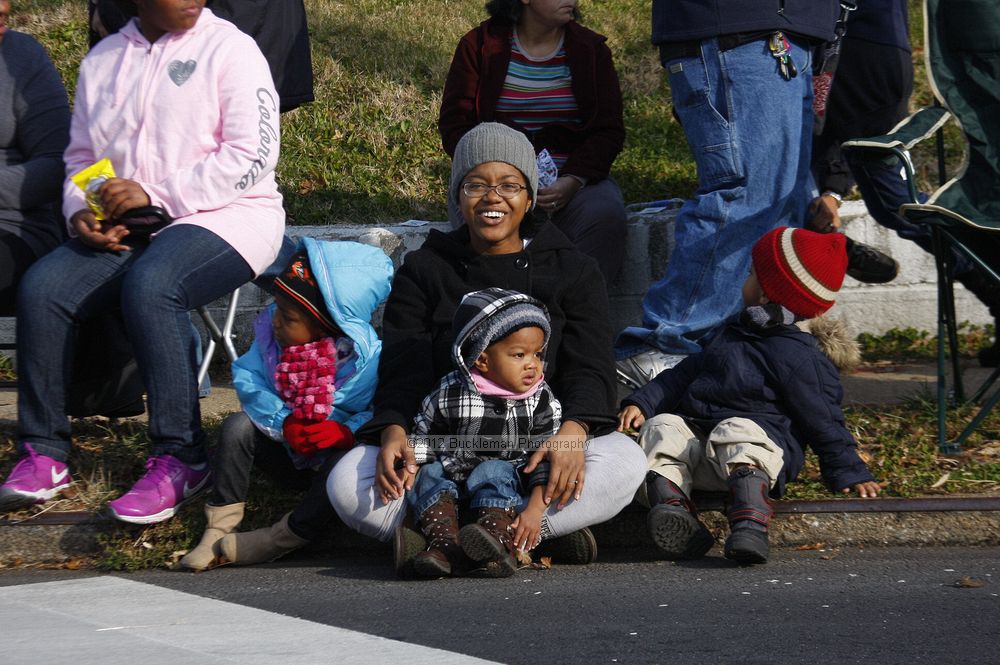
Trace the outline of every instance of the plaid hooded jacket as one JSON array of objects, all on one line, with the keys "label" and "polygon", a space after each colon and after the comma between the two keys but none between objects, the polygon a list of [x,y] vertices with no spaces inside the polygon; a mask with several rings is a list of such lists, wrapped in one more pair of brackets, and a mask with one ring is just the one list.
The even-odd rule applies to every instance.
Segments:
[{"label": "plaid hooded jacket", "polygon": [[[531,297],[514,291],[493,288],[465,296],[455,314],[454,327],[457,332],[453,348],[453,359],[457,369],[443,377],[434,391],[425,398],[414,422],[415,454],[418,464],[435,460],[441,462],[447,476],[456,482],[463,482],[479,462],[489,458],[507,460],[518,469],[526,464],[531,453],[546,439],[558,431],[561,419],[561,406],[544,379],[536,392],[524,399],[512,399],[480,394],[473,381],[470,368],[463,359],[463,350],[476,330],[489,323],[491,318],[516,304],[530,303],[547,312],[543,304]],[[465,437],[462,441],[473,443],[474,450],[448,446],[438,447],[421,440],[422,435],[451,435]],[[527,487],[546,484],[548,480],[548,464],[544,461],[529,475]]]}]

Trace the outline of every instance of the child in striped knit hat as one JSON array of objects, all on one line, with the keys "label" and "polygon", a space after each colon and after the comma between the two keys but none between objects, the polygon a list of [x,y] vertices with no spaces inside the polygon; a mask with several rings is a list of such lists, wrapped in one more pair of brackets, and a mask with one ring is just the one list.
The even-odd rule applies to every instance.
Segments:
[{"label": "child in striped knit hat", "polygon": [[845,276],[847,261],[844,236],[782,227],[765,234],[752,248],[752,270],[743,287],[744,310],[714,338],[700,354],[692,355],[622,401],[618,429],[641,428],[639,442],[647,453],[650,471],[637,497],[651,507],[647,521],[653,540],[671,560],[702,557],[714,544],[714,538],[698,518],[690,498],[692,489],[729,492],[728,516],[731,532],[725,544],[725,556],[742,564],[766,562],[769,551],[767,527],[772,512],[768,496],[780,497],[802,469],[806,443],[818,454],[823,481],[833,491],[873,497],[881,490],[857,452],[857,443],[846,427],[840,404],[843,393],[836,367],[819,348],[815,337],[793,325],[798,320],[811,319],[830,309]]}]

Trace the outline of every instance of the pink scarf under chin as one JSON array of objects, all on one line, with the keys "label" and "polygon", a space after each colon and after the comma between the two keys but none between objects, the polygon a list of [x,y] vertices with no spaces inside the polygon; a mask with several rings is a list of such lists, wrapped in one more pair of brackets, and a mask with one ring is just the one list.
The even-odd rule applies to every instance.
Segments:
[{"label": "pink scarf under chin", "polygon": [[295,417],[315,421],[327,420],[331,412],[334,399],[337,350],[332,337],[325,337],[316,341],[301,345],[290,346],[284,349],[275,370],[275,382],[280,396]]},{"label": "pink scarf under chin", "polygon": [[477,368],[473,367],[470,371],[475,385],[481,395],[495,396],[507,399],[518,400],[525,399],[533,395],[538,391],[544,380],[543,374],[536,383],[527,390],[521,393],[516,393],[500,385],[483,375]]}]

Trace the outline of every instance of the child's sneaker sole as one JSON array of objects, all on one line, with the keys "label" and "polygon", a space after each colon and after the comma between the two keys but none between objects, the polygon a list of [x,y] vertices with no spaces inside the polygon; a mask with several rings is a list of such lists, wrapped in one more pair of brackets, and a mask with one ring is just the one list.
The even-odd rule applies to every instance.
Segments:
[{"label": "child's sneaker sole", "polygon": [[705,526],[691,513],[684,509],[663,505],[657,505],[652,508],[647,517],[647,525],[654,544],[664,552],[666,558],[670,560],[683,560],[701,558],[708,552],[715,543],[715,539]]}]

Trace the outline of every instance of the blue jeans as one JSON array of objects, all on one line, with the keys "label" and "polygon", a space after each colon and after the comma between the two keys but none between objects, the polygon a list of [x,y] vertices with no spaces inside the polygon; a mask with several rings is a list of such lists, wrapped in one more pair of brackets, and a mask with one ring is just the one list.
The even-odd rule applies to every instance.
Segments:
[{"label": "blue jeans", "polygon": [[75,339],[79,324],[101,313],[121,307],[127,331],[147,393],[149,413],[149,431],[154,455],[170,454],[191,465],[206,460],[198,399],[196,347],[188,311],[224,296],[253,277],[253,271],[237,251],[211,231],[183,223],[163,230],[152,242],[135,241],[131,252],[96,251],[72,239],[37,261],[22,279],[18,294],[20,305],[17,318],[18,386],[18,449],[23,453],[23,443],[31,443],[37,452],[65,462],[70,451],[70,425],[65,413],[66,393],[76,348]]},{"label": "blue jeans", "polygon": [[413,490],[405,495],[417,518],[447,493],[457,500],[470,499],[471,508],[508,508],[520,506],[524,501],[519,475],[512,463],[502,460],[483,460],[471,471],[462,488],[445,475],[441,462],[433,462],[423,465],[416,476]]},{"label": "blue jeans", "polygon": [[763,234],[779,226],[802,226],[815,189],[810,172],[812,117],[811,56],[809,49],[793,41],[790,53],[799,73],[794,79],[783,79],[764,39],[720,52],[716,38],[703,40],[700,56],[668,60],[662,63],[668,74],[674,106],[683,126],[697,166],[698,190],[681,208],[676,221],[675,246],[662,279],[650,287],[644,299],[642,325],[625,329],[616,342],[617,357],[628,357],[650,345],[668,353],[689,354],[700,350],[699,340],[742,308],[741,287],[750,269],[750,248]]}]

